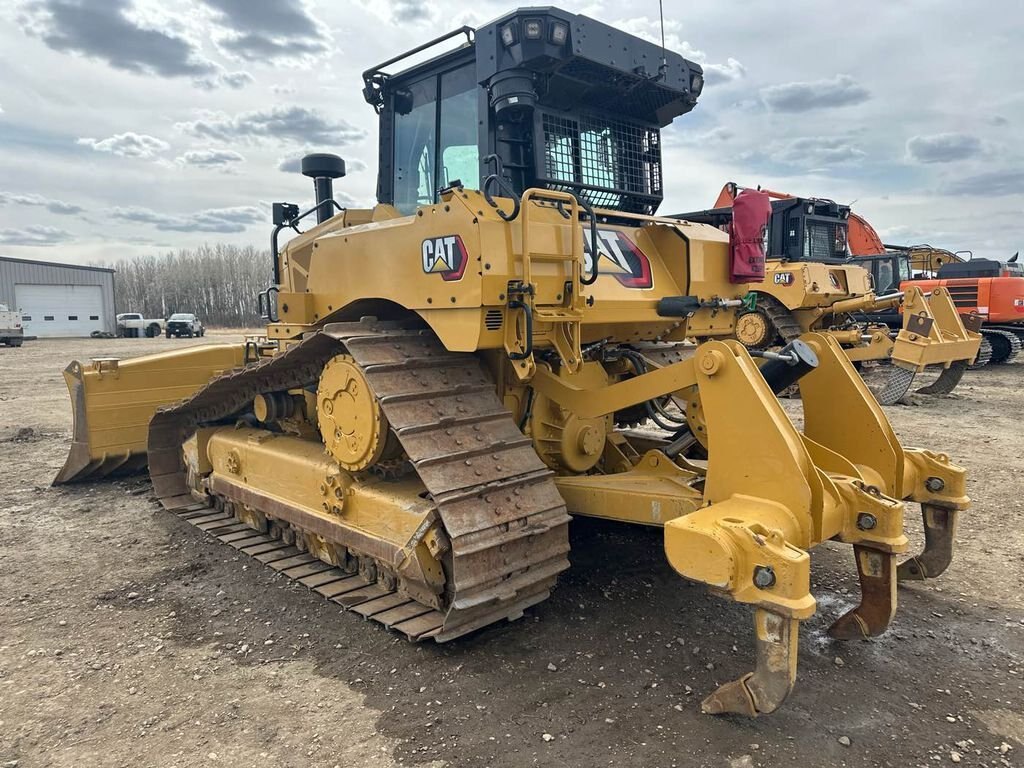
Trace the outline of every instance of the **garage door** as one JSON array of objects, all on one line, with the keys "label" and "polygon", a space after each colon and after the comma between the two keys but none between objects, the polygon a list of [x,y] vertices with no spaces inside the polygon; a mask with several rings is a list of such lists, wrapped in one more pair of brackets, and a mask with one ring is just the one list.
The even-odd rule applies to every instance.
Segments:
[{"label": "garage door", "polygon": [[94,330],[104,330],[102,286],[20,284],[15,286],[16,305],[20,308],[25,334],[41,337],[64,337],[87,336]]}]

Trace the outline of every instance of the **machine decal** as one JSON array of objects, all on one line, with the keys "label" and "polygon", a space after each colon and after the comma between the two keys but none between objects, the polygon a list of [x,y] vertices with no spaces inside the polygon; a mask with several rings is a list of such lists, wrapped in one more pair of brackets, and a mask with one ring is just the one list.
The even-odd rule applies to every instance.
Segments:
[{"label": "machine decal", "polygon": [[423,240],[421,248],[422,254],[422,268],[425,273],[439,273],[445,281],[458,281],[463,277],[468,260],[468,254],[460,235],[449,235]]},{"label": "machine decal", "polygon": [[[599,241],[597,247],[599,258],[598,266],[600,274],[614,276],[619,283],[627,288],[648,289],[654,286],[650,262],[647,256],[622,232],[609,229],[597,229],[597,236]],[[589,274],[593,268],[593,247],[590,228],[584,227],[584,245],[586,256],[586,270]]]},{"label": "machine decal", "polygon": [[775,284],[784,285],[788,285],[792,284],[794,280],[793,273],[787,272],[779,272],[774,274],[773,280]]}]

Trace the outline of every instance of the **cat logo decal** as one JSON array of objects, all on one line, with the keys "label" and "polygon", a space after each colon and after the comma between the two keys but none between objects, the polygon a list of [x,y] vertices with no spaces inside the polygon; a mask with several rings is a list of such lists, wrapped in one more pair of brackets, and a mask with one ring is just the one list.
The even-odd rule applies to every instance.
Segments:
[{"label": "cat logo decal", "polygon": [[468,254],[460,235],[448,235],[423,240],[421,247],[423,271],[428,274],[435,273],[440,274],[445,281],[458,281],[463,277],[468,260]]},{"label": "cat logo decal", "polygon": [[[597,234],[598,270],[600,275],[611,275],[622,285],[628,288],[649,289],[653,284],[651,265],[647,256],[622,232],[609,229],[598,229]],[[593,246],[590,227],[584,227],[584,244],[586,256],[585,273],[592,274],[593,269]]]}]

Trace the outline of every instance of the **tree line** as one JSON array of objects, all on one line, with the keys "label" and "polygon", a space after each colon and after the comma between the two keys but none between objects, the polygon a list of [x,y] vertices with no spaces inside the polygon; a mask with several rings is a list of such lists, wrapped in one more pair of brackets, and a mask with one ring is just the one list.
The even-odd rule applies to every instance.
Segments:
[{"label": "tree line", "polygon": [[138,256],[115,263],[102,265],[115,269],[115,302],[118,312],[139,312],[148,318],[165,318],[176,312],[195,313],[206,326],[252,327],[261,325],[257,304],[257,295],[272,283],[272,269],[268,249],[245,246],[219,244],[179,250],[160,255]]}]

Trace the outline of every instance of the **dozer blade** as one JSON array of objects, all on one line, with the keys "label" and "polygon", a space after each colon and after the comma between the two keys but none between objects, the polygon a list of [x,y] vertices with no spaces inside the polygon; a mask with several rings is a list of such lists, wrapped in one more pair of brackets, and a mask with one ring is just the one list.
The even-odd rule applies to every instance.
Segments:
[{"label": "dozer blade", "polygon": [[85,365],[75,360],[63,371],[72,402],[73,432],[71,449],[63,467],[52,483],[60,484],[139,471],[147,465],[146,450],[149,422],[158,408],[191,395],[212,377],[223,371],[243,365],[245,357],[245,345],[208,345],[145,356],[124,361],[113,358],[98,358]]}]

